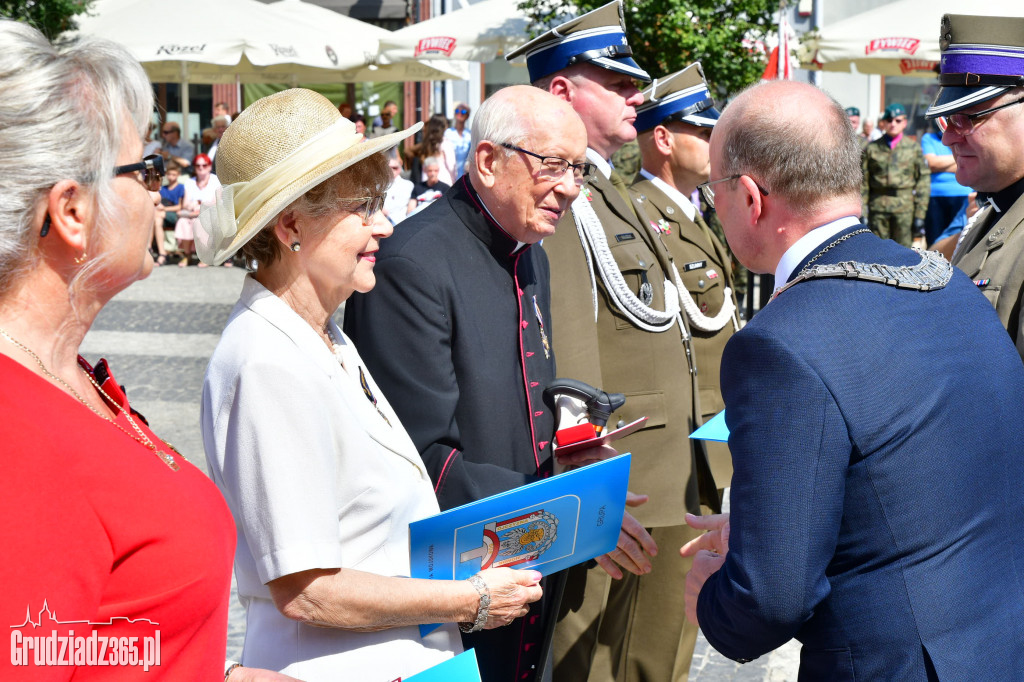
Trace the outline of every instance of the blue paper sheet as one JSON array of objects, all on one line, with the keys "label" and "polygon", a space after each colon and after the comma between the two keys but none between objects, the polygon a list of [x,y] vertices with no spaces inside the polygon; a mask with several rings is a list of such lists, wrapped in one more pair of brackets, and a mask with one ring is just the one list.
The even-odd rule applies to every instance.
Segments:
[{"label": "blue paper sheet", "polygon": [[691,439],[706,440],[722,442],[728,442],[729,435],[729,431],[725,421],[725,409],[706,422],[689,436]]},{"label": "blue paper sheet", "polygon": [[478,664],[474,649],[470,649],[444,662],[403,680],[403,682],[481,682]]}]

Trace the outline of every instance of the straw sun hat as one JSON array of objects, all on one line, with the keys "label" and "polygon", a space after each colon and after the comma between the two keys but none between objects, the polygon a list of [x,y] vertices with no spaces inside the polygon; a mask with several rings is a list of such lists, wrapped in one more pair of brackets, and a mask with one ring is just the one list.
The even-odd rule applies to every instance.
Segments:
[{"label": "straw sun hat", "polygon": [[336,107],[322,95],[306,89],[289,89],[258,100],[243,111],[224,133],[218,147],[217,160],[218,177],[223,185],[214,205],[203,205],[199,221],[195,228],[195,246],[200,259],[206,264],[220,264],[232,256],[292,202],[323,181],[369,156],[394,146],[420,129],[422,122],[402,131],[360,142],[354,123],[342,117]]}]

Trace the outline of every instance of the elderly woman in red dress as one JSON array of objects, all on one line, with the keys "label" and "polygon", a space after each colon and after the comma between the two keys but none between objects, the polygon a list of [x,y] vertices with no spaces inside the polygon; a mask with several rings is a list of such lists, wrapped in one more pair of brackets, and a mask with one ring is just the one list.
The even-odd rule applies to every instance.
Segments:
[{"label": "elderly woman in red dress", "polygon": [[[225,680],[226,620],[235,536],[228,507],[208,478],[150,429],[143,417],[132,409],[105,361],[90,364],[78,354],[79,346],[102,307],[122,289],[149,275],[154,263],[148,251],[163,166],[160,157],[142,158],[142,141],[153,110],[152,88],[139,64],[124,49],[107,42],[85,40],[62,53],[26,24],[0,19],[0,299],[0,518],[4,519],[3,560],[0,564],[0,621],[10,626],[10,652],[0,657],[0,679]],[[265,671],[236,668],[227,674],[231,681],[293,679]]]}]

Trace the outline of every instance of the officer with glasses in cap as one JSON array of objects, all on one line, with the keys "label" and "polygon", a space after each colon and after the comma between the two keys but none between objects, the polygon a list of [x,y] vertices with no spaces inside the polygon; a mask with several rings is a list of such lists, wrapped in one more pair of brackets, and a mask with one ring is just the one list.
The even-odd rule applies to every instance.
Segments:
[{"label": "officer with glasses in cap", "polygon": [[946,15],[942,18],[940,41],[941,51],[940,90],[925,116],[936,119],[943,133],[942,142],[951,149],[957,165],[956,181],[978,191],[978,205],[985,205],[962,232],[951,262],[969,275],[993,305],[1020,353],[1024,358],[1024,319],[1021,315],[1021,301],[1024,290],[1024,162],[1024,107],[1018,106],[1024,103],[1024,18],[958,15]]},{"label": "officer with glasses in cap", "polygon": [[[616,443],[618,449],[635,453],[629,489],[650,499],[631,511],[658,543],[657,557],[648,552],[636,558],[635,547],[647,547],[649,537],[621,535],[618,551],[599,560],[599,568],[571,568],[554,641],[555,680],[672,680],[687,676],[690,658],[675,660],[680,643],[682,600],[678,529],[685,529],[685,512],[699,513],[702,495],[717,504],[717,492],[705,457],[699,462],[686,437],[692,431],[693,357],[690,333],[682,316],[671,256],[643,209],[629,194],[627,185],[608,162],[614,153],[638,134],[633,126],[643,97],[635,81],[650,82],[650,76],[634,61],[626,36],[621,3],[617,0],[556,27],[510,53],[507,60],[525,56],[532,84],[569,103],[587,126],[587,160],[599,168],[543,245],[551,264],[552,324],[557,331],[552,339],[559,375],[577,378],[593,386],[626,394],[626,403],[607,422],[611,428],[647,416],[646,427]],[[574,406],[561,402],[560,428],[573,418]],[[656,572],[675,584],[662,590],[648,578]],[[655,612],[639,614],[636,606],[645,599]]]}]

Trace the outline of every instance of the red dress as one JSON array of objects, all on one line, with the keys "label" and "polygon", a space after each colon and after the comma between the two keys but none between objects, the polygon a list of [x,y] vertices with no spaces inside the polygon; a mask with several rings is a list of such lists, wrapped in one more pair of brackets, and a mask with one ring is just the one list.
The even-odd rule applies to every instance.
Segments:
[{"label": "red dress", "polygon": [[[202,472],[175,454],[180,470],[174,471],[151,450],[98,416],[79,401],[6,356],[0,355],[0,623],[6,643],[0,646],[0,679],[60,679],[217,680],[223,678],[229,589],[236,535],[230,513],[217,488]],[[127,408],[127,403],[112,377],[102,385],[107,394]],[[136,416],[135,421],[159,448],[173,453]],[[116,422],[129,433],[136,433],[121,413]]]}]

